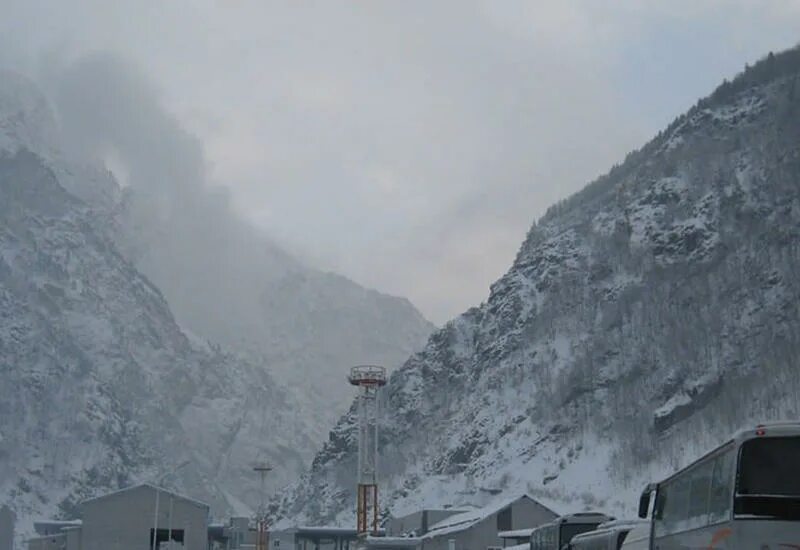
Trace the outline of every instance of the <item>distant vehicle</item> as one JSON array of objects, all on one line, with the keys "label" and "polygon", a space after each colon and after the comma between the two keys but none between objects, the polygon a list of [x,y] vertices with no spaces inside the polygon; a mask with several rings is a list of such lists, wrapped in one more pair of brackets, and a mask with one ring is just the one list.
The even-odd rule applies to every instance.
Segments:
[{"label": "distant vehicle", "polygon": [[570,542],[576,535],[593,530],[602,523],[615,519],[602,513],[584,512],[562,516],[551,522],[534,529],[531,534],[529,550],[560,550]]},{"label": "distant vehicle", "polygon": [[598,525],[595,530],[576,535],[566,547],[570,550],[619,550],[622,546],[628,535],[632,530],[638,527],[645,527],[646,536],[649,535],[649,527],[647,522],[643,520],[614,520]]},{"label": "distant vehicle", "polygon": [[642,530],[630,534],[623,546],[624,550],[654,549],[667,550],[682,548],[746,549],[800,549],[800,422],[759,425],[753,429],[740,431],[729,441],[663,481],[646,486],[639,503],[639,517],[647,518],[653,494],[655,498],[646,540],[641,538]]},{"label": "distant vehicle", "polygon": [[647,521],[642,524],[635,527],[626,535],[621,548],[623,550],[649,550],[650,546],[651,527],[650,522]]}]

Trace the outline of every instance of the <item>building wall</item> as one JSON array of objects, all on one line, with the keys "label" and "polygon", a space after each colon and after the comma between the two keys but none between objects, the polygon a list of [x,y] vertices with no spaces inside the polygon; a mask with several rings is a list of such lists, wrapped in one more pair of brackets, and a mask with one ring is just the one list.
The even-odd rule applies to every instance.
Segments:
[{"label": "building wall", "polygon": [[[82,503],[81,507],[83,523],[82,542],[82,550],[147,550],[150,546],[150,532],[154,526],[156,502],[156,491],[153,487],[141,486]],[[184,550],[207,550],[207,541],[208,507],[176,497],[172,497],[172,518],[170,523],[170,493],[159,490],[158,529],[168,529],[170,525],[175,530],[184,529]]]},{"label": "building wall", "polygon": [[6,506],[0,507],[0,550],[13,550],[15,516],[12,510]]},{"label": "building wall", "polygon": [[83,550],[81,545],[82,539],[82,527],[72,527],[64,530],[64,534],[66,539],[66,550]]},{"label": "building wall", "polygon": [[62,550],[65,546],[65,537],[62,533],[57,535],[53,535],[42,537],[33,538],[28,540],[28,550]]},{"label": "building wall", "polygon": [[[489,516],[471,527],[459,532],[432,537],[423,541],[421,550],[448,550],[450,538],[455,540],[455,550],[485,550],[491,546],[502,547],[502,540],[498,536],[498,512]],[[553,520],[558,516],[542,505],[528,498],[522,498],[511,504],[511,530],[536,527]]]},{"label": "building wall", "polygon": [[295,550],[295,545],[294,530],[279,530],[275,531],[271,531],[269,535],[270,547],[271,550]]},{"label": "building wall", "polygon": [[425,511],[421,510],[401,517],[391,517],[388,523],[387,530],[387,536],[400,536],[411,531],[417,531],[418,534],[422,534],[423,515]]},{"label": "building wall", "polygon": [[228,540],[228,550],[237,550],[243,546],[254,545],[257,541],[257,531],[250,528],[251,520],[246,517],[232,517],[226,529]]}]

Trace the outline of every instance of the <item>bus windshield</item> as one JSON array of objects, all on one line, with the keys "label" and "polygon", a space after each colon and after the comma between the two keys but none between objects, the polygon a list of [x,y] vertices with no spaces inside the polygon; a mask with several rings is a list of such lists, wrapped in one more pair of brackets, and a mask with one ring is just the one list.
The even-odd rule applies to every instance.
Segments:
[{"label": "bus windshield", "polygon": [[800,437],[773,437],[748,440],[742,445],[739,469],[739,481],[737,491],[737,495],[766,496],[795,496],[800,497],[800,476],[796,473],[800,463]]},{"label": "bus windshield", "polygon": [[761,518],[788,521],[800,521],[800,477],[797,473],[800,462],[800,436],[792,437],[776,437],[753,439],[742,444],[740,456],[737,488],[734,506],[735,516],[740,517],[755,516]]}]

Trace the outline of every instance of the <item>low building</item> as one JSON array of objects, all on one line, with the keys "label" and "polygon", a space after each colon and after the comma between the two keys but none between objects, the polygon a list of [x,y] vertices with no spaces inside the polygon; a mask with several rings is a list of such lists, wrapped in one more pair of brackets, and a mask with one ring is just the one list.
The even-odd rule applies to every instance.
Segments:
[{"label": "low building", "polygon": [[483,508],[450,516],[432,526],[420,539],[419,550],[483,550],[501,548],[504,542],[498,533],[533,528],[551,521],[558,517],[556,513],[528,495],[523,495],[503,500]]},{"label": "low building", "polygon": [[207,550],[208,540],[209,506],[203,502],[148,484],[142,484],[85,501],[79,506],[83,523],[81,550],[139,550],[153,547],[154,537],[157,545],[170,540],[188,550]]},{"label": "low building", "polygon": [[81,550],[80,542],[82,525],[80,521],[39,520],[34,522],[34,529],[37,536],[27,540],[29,550]]},{"label": "low building", "polygon": [[402,516],[394,517],[390,517],[387,526],[387,536],[392,537],[396,537],[415,536],[420,537],[428,532],[432,526],[454,515],[463,513],[469,511],[464,509],[450,508],[442,508],[438,509],[424,509]]},{"label": "low building", "polygon": [[365,550],[417,550],[421,544],[421,539],[417,537],[403,537],[381,536],[367,536],[361,543],[359,547]]},{"label": "low building", "polygon": [[328,526],[299,526],[270,532],[269,537],[270,550],[356,550],[359,539],[356,529]]},{"label": "low building", "polygon": [[142,484],[84,501],[79,506],[82,521],[38,521],[33,524],[38,536],[28,540],[28,550],[146,550],[155,547],[179,547],[185,550],[207,550],[209,543],[209,508],[206,504],[177,493],[148,484]]},{"label": "low building", "polygon": [[209,525],[208,530],[209,550],[240,550],[255,547],[257,540],[257,530],[255,526],[255,522],[250,518],[246,517],[231,517],[227,524],[213,524]]},{"label": "low building", "polygon": [[529,528],[498,532],[498,535],[503,542],[503,548],[508,548],[528,543],[530,540],[531,533],[534,531],[535,527],[531,527]]}]

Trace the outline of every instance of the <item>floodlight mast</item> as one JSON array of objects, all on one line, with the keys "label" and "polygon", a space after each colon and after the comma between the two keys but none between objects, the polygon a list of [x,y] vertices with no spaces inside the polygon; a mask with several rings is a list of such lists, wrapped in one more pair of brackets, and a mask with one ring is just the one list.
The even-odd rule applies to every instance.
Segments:
[{"label": "floodlight mast", "polygon": [[358,387],[357,409],[359,426],[357,492],[357,533],[361,536],[378,533],[378,493],[377,472],[378,450],[378,389],[386,384],[386,368],[378,366],[365,365],[351,368],[348,378],[350,384]]},{"label": "floodlight mast", "polygon": [[253,471],[259,474],[260,480],[260,501],[256,519],[256,527],[257,533],[256,550],[268,550],[269,543],[268,540],[268,527],[266,514],[265,497],[265,478],[267,473],[273,468],[265,463],[259,463],[253,466]]}]

